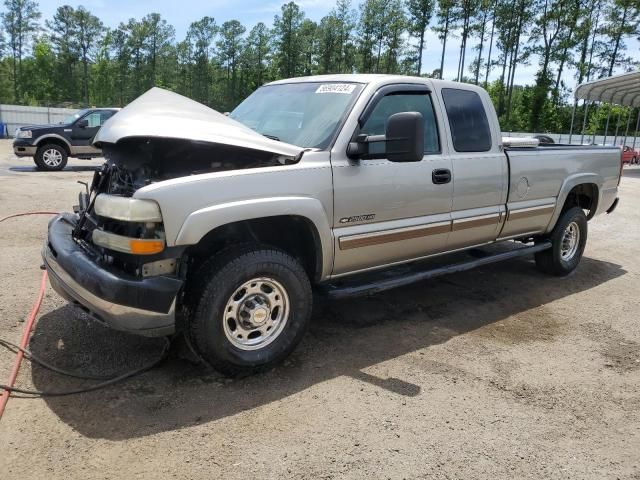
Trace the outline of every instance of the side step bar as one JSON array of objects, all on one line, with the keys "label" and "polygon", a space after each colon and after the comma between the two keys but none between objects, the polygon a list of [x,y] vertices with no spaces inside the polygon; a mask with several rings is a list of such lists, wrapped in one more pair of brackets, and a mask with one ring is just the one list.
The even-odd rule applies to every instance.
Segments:
[{"label": "side step bar", "polygon": [[360,283],[350,279],[348,284],[341,285],[327,284],[323,290],[328,297],[335,299],[368,295],[408,285],[420,281],[452,273],[466,271],[478,267],[501,261],[529,255],[538,252],[549,249],[553,246],[549,240],[533,245],[495,254],[491,254],[480,258],[441,267],[420,271],[412,271],[391,277],[384,277],[379,280]]}]

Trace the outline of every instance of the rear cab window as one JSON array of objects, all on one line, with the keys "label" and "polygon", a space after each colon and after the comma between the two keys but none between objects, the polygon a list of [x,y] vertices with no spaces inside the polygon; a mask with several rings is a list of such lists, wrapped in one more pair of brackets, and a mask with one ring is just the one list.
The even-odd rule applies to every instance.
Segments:
[{"label": "rear cab window", "polygon": [[454,150],[458,152],[485,152],[490,150],[492,146],[491,132],[483,103],[478,93],[468,90],[449,88],[443,88],[441,91],[450,127]]}]

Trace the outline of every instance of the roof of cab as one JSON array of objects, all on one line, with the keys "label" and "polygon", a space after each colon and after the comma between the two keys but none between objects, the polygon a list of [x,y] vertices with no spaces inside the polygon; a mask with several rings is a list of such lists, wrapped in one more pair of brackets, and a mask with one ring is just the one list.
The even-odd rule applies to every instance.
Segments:
[{"label": "roof of cab", "polygon": [[395,80],[408,81],[418,83],[424,78],[418,77],[404,76],[400,75],[378,74],[330,74],[324,75],[304,76],[286,79],[276,80],[265,85],[271,85],[293,83],[320,82],[340,82],[361,83],[366,84],[371,83],[386,82],[395,79]]},{"label": "roof of cab", "polygon": [[274,85],[295,83],[318,82],[339,82],[369,84],[382,85],[393,83],[412,83],[423,84],[428,83],[439,88],[461,88],[471,90],[484,90],[480,87],[472,84],[452,81],[413,76],[384,74],[331,74],[327,75],[304,76],[286,79],[277,80],[264,85]]}]

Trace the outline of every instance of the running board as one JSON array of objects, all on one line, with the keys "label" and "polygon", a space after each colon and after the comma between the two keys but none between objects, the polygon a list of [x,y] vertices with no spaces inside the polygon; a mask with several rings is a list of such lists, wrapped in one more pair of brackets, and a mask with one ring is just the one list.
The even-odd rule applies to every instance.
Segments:
[{"label": "running board", "polygon": [[342,285],[326,284],[322,290],[329,297],[335,299],[368,295],[404,286],[421,281],[452,273],[466,271],[478,267],[493,263],[529,255],[538,252],[549,249],[553,246],[549,240],[533,245],[495,254],[491,254],[468,261],[422,271],[411,271],[407,273],[402,273],[391,277],[387,276],[375,281],[359,283],[354,279],[350,279]]}]

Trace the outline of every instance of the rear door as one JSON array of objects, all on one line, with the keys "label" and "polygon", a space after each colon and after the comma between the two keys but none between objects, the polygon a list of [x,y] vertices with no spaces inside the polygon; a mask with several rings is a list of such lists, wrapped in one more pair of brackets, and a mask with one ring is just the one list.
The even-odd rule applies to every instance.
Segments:
[{"label": "rear door", "polygon": [[508,170],[507,159],[492,131],[486,109],[490,100],[485,91],[454,88],[442,88],[440,92],[447,117],[447,127],[451,144],[451,158],[453,174],[452,230],[448,240],[447,249],[452,250],[490,242],[496,239],[505,217],[505,205],[508,186]]},{"label": "rear door", "polygon": [[354,139],[357,134],[384,135],[387,118],[392,114],[408,111],[419,111],[424,117],[424,158],[418,162],[390,162],[384,155],[384,143],[370,144],[370,153],[377,154],[375,158],[364,160],[351,160],[346,155],[346,145],[337,143],[331,156],[334,184],[334,217],[335,251],[334,274],[341,274],[408,260],[444,250],[450,230],[450,211],[452,195],[451,172],[451,160],[443,152],[439,133],[443,127],[434,110],[434,98],[425,84],[399,84],[382,87],[374,94],[362,114],[356,127],[347,133]]}]

